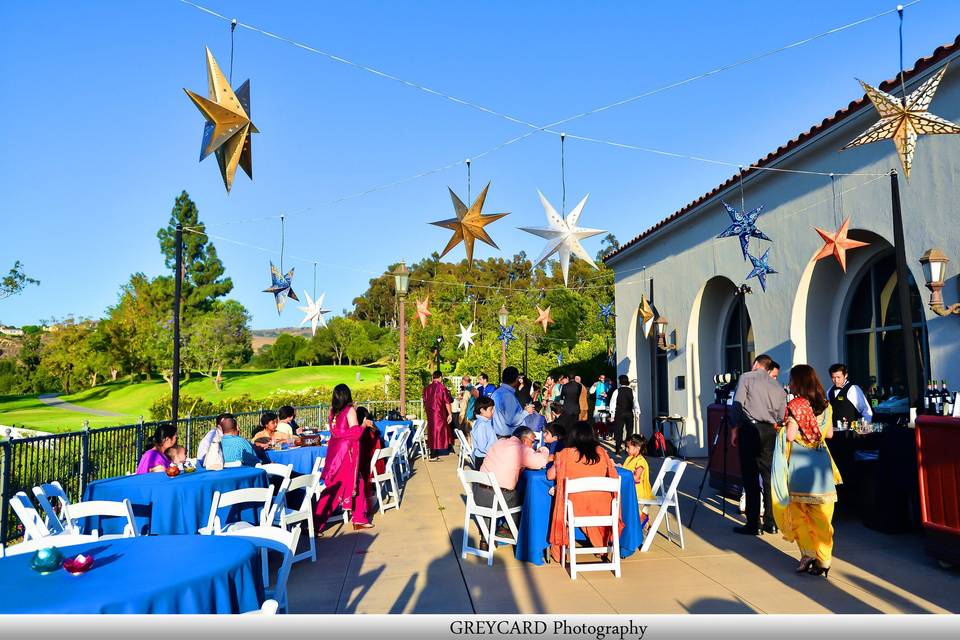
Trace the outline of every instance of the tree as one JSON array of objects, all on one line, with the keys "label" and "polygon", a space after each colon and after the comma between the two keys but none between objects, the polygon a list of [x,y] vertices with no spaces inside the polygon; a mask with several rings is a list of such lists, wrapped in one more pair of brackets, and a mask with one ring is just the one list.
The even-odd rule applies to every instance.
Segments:
[{"label": "tree", "polygon": [[238,366],[249,360],[252,354],[251,337],[249,326],[250,317],[243,305],[233,299],[222,302],[217,302],[212,311],[202,316],[193,323],[186,345],[184,361],[188,368],[198,370],[203,376],[210,377],[218,392],[222,387],[222,372],[226,366]]},{"label": "tree", "polygon": [[597,262],[601,262],[604,256],[613,251],[619,249],[620,245],[614,234],[608,232],[601,242],[601,247],[597,254],[596,259]]},{"label": "tree", "polygon": [[21,262],[18,259],[7,275],[0,279],[0,299],[4,299],[20,293],[23,289],[30,285],[39,285],[40,281],[29,277],[24,273]]},{"label": "tree", "polygon": [[270,351],[271,359],[274,367],[279,368],[287,368],[297,366],[297,353],[307,342],[306,337],[283,333],[277,337]]},{"label": "tree", "polygon": [[93,331],[93,323],[88,321],[76,321],[69,319],[53,327],[52,338],[48,344],[44,346],[41,357],[43,366],[52,374],[60,380],[63,389],[66,394],[71,394],[71,384],[77,377],[84,376],[90,373],[93,366],[91,359],[90,336]]}]

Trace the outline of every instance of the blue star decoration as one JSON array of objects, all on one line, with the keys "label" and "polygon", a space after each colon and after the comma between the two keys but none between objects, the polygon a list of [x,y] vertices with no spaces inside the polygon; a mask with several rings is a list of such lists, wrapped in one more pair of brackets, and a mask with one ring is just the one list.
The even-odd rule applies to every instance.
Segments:
[{"label": "blue star decoration", "polygon": [[764,291],[766,290],[766,275],[778,273],[768,265],[768,259],[769,249],[767,249],[760,258],[747,254],[753,266],[752,270],[746,279],[748,280],[755,277],[759,280],[761,286]]},{"label": "blue star decoration", "polygon": [[599,303],[600,309],[599,315],[603,320],[606,325],[611,318],[615,317],[615,314],[613,310],[614,302],[612,302],[606,305],[600,304]]},{"label": "blue star decoration", "polygon": [[507,346],[509,346],[509,342],[515,339],[514,332],[515,325],[511,325],[508,327],[501,325],[500,328],[500,334],[498,338],[501,341],[505,342]]},{"label": "blue star decoration", "polygon": [[756,221],[764,205],[758,207],[748,212],[738,211],[725,202],[721,201],[732,221],[731,225],[726,228],[717,238],[723,238],[737,236],[740,242],[744,260],[749,258],[749,241],[751,237],[772,242],[771,238],[756,228]]},{"label": "blue star decoration", "polygon": [[292,288],[292,280],[294,272],[294,268],[290,269],[284,277],[279,270],[271,261],[270,266],[272,285],[263,291],[274,294],[276,307],[279,315],[281,313],[287,298],[299,301],[295,293]]},{"label": "blue star decoration", "polygon": [[562,352],[558,352],[556,357],[558,366],[562,366],[563,362],[563,354]]}]

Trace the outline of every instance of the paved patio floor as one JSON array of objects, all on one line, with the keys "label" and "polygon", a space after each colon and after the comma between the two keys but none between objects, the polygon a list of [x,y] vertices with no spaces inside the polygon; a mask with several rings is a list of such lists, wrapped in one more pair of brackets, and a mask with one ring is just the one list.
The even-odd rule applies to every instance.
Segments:
[{"label": "paved patio floor", "polygon": [[[566,570],[555,564],[534,566],[515,560],[512,547],[500,547],[491,568],[479,557],[459,558],[464,513],[462,490],[456,475],[456,456],[450,455],[435,463],[417,460],[404,492],[401,509],[374,515],[376,528],[358,533],[335,524],[318,543],[318,561],[296,563],[289,579],[290,613],[720,613],[960,613],[960,571],[943,569],[923,552],[921,534],[886,535],[867,528],[851,517],[837,520],[835,556],[829,579],[793,574],[799,557],[796,547],[777,536],[750,537],[733,534],[731,527],[743,521],[731,502],[724,521],[714,495],[698,511],[693,530],[685,529],[685,550],[660,535],[649,553],[636,553],[624,560],[621,579],[603,571],[582,574],[573,582]],[[681,484],[683,520],[688,521],[702,474],[704,460],[692,461]],[[658,471],[657,459],[651,459],[652,473]]]}]

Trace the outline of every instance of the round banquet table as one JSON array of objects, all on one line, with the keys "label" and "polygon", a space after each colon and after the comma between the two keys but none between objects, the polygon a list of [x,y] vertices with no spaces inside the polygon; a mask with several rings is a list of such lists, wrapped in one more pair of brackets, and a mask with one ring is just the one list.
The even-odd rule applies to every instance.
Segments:
[{"label": "round banquet table", "polygon": [[[546,479],[546,470],[527,470],[522,471],[518,486],[524,494],[515,555],[517,559],[537,565],[542,565],[545,550],[549,548],[548,538],[551,518],[553,497],[548,494],[549,490],[555,483]],[[620,536],[620,557],[629,557],[643,544],[643,534],[640,522],[636,490],[632,473],[624,468],[617,467],[621,483],[621,516],[624,526]],[[582,539],[582,535],[578,532],[577,539]]]},{"label": "round banquet table", "polygon": [[33,553],[27,553],[0,559],[0,614],[235,614],[258,609],[264,598],[259,555],[255,544],[241,538],[193,535],[187,536],[140,537],[91,542],[62,548],[65,558],[82,553],[94,556],[94,566],[85,574],[73,575],[60,568],[45,575],[34,571],[29,566]]},{"label": "round banquet table", "polygon": [[286,464],[292,464],[294,472],[298,474],[308,474],[312,472],[316,459],[326,457],[327,445],[309,446],[292,447],[280,450],[267,450],[266,454],[272,463]]},{"label": "round banquet table", "polygon": [[[130,499],[139,533],[143,535],[196,534],[199,528],[206,526],[214,492],[221,493],[238,489],[270,486],[266,472],[253,467],[238,467],[209,472],[199,467],[194,473],[184,473],[172,478],[161,472],[157,472],[104,479],[89,483],[84,492],[83,501],[100,500],[118,501]],[[118,518],[88,518],[83,524],[84,533],[96,528],[101,535],[122,533],[124,522]],[[259,510],[248,507],[224,509],[220,515],[224,524],[241,520],[256,524]]]}]

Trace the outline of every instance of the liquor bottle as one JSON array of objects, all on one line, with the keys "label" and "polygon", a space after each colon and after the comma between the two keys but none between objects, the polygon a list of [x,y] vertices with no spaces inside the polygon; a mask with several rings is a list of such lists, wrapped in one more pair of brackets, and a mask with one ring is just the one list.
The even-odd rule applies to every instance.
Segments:
[{"label": "liquor bottle", "polygon": [[933,385],[932,380],[928,380],[927,388],[924,394],[923,414],[928,415],[932,414],[933,394]]},{"label": "liquor bottle", "polygon": [[943,416],[951,415],[952,409],[951,395],[946,384],[946,380],[941,380],[941,387],[940,391],[941,401],[941,408],[940,415],[945,415]]}]

